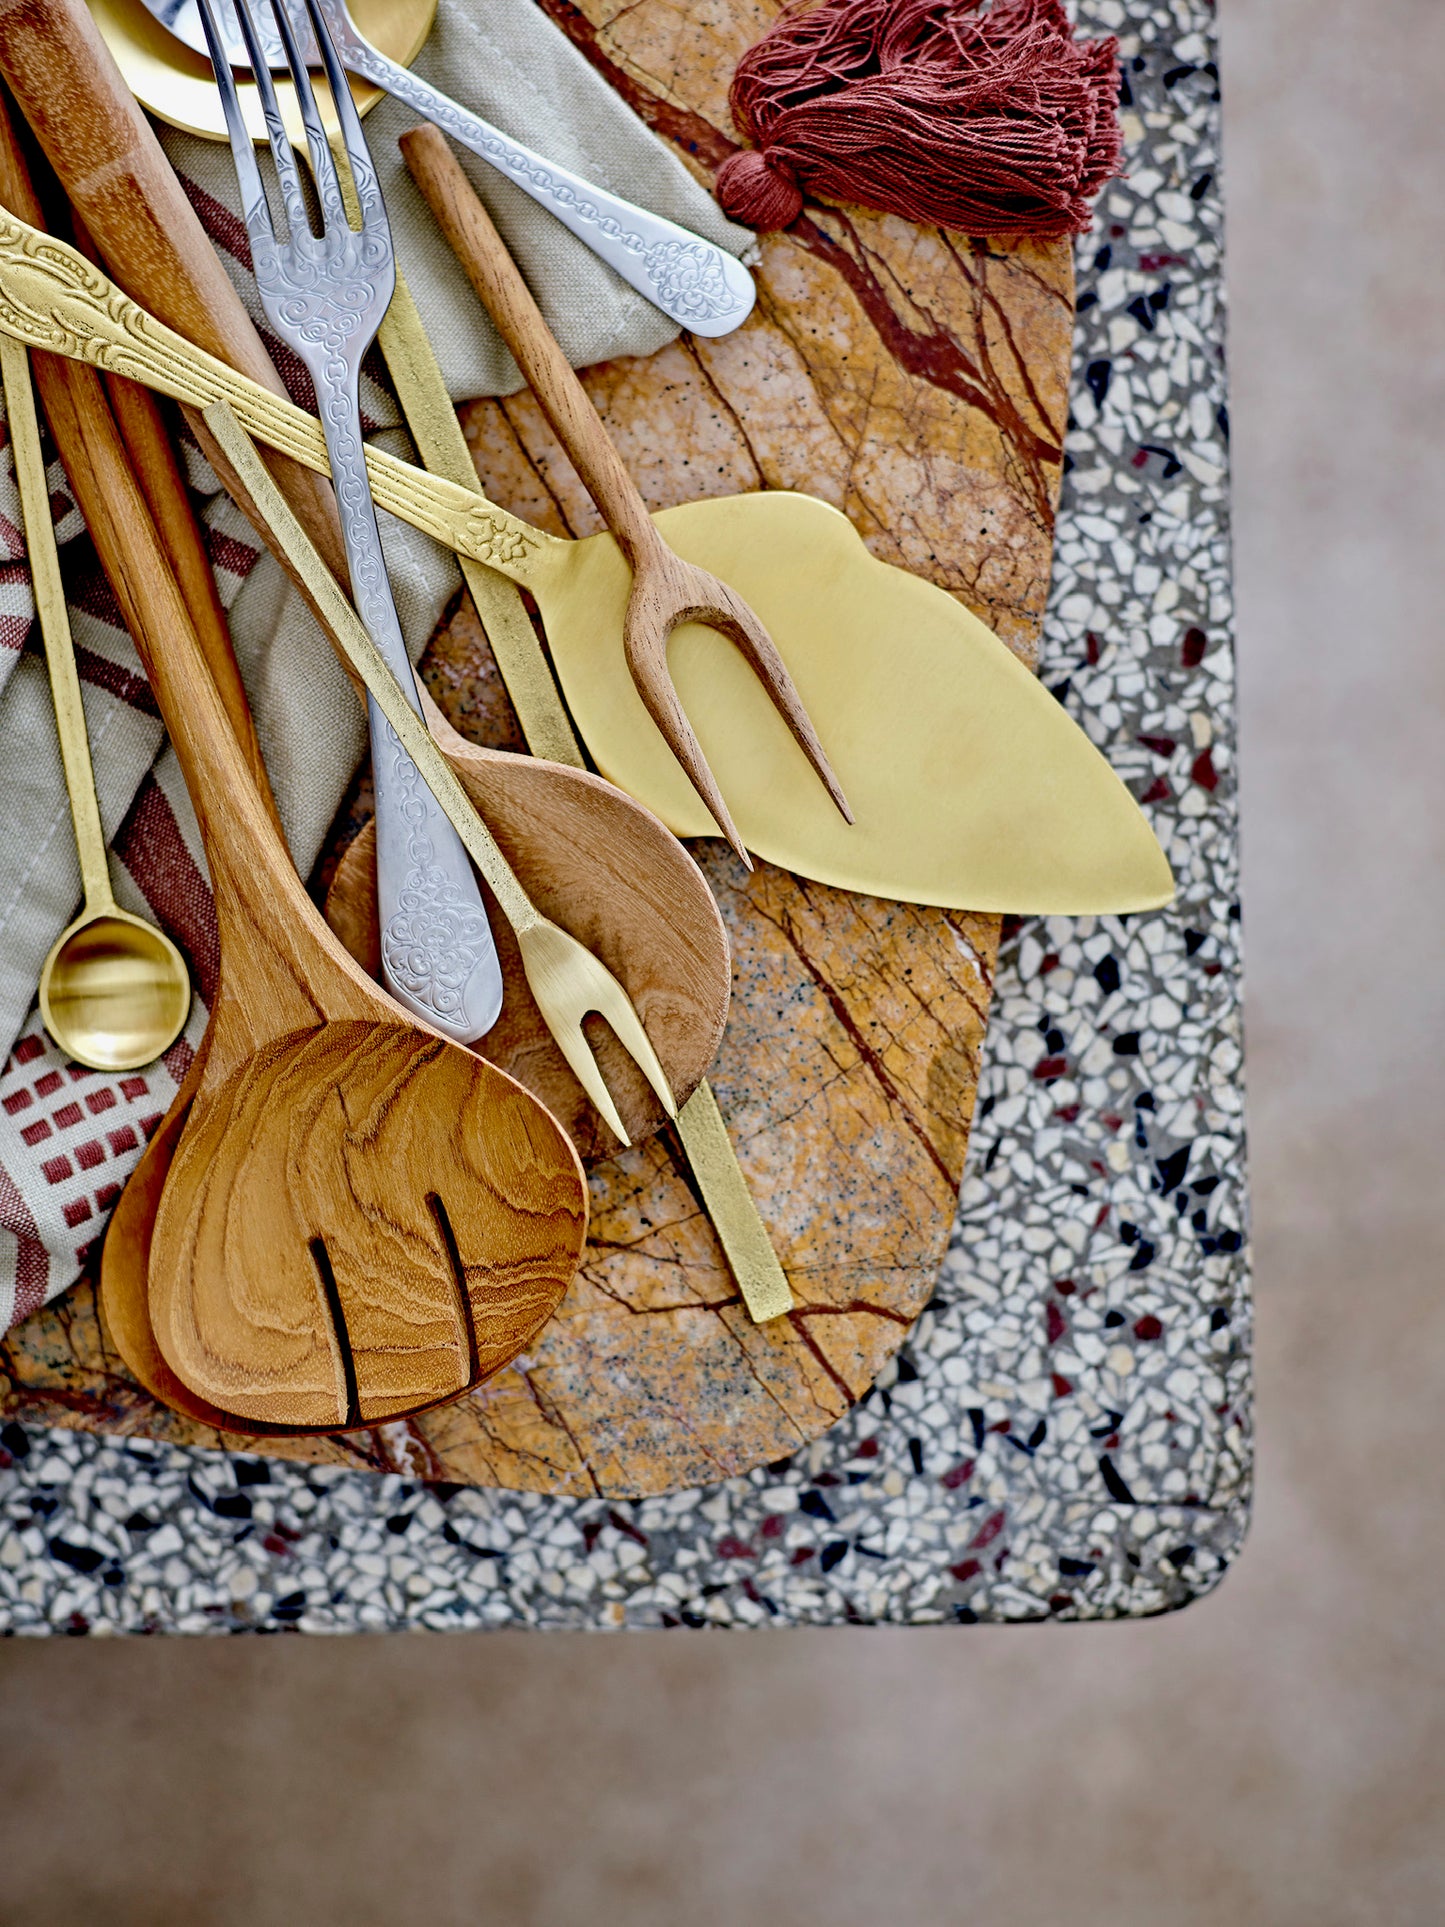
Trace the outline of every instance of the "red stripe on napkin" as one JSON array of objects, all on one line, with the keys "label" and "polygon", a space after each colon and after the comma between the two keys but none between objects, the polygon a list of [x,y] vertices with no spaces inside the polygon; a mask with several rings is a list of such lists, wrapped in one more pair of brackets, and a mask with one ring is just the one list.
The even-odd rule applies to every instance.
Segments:
[{"label": "red stripe on napkin", "polygon": [[152,774],[146,776],[111,848],[125,866],[161,924],[186,957],[199,995],[208,1008],[213,1004],[219,979],[220,957],[213,901],[207,884],[180,831],[170,805]]},{"label": "red stripe on napkin", "polygon": [[217,200],[205,189],[184,173],[177,170],[177,179],[212,241],[221,247],[249,273],[255,272],[248,234],[243,219]]},{"label": "red stripe on napkin", "polygon": [[7,1323],[15,1323],[45,1302],[50,1271],[49,1255],[39,1239],[38,1226],[23,1196],[8,1171],[0,1164],[0,1226],[16,1238],[14,1301]]},{"label": "red stripe on napkin", "polygon": [[82,680],[109,693],[141,713],[159,718],[159,711],[149,685],[144,679],[109,659],[77,644],[74,651],[79,674]]},{"label": "red stripe on napkin", "polygon": [[229,573],[244,580],[254,567],[259,558],[259,551],[255,546],[217,529],[209,527],[206,531],[207,553],[213,567],[224,569]]}]

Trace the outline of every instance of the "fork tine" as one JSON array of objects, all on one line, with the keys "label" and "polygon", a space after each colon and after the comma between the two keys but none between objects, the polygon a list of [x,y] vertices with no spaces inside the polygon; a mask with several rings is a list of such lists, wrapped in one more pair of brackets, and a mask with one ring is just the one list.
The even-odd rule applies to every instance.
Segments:
[{"label": "fork tine", "polygon": [[[374,168],[349,83],[326,20],[314,0],[272,0],[279,12],[286,12],[292,3],[303,7],[312,27],[348,159],[361,215],[361,232],[384,233],[390,244],[390,229],[384,203],[377,187]],[[332,159],[328,144],[328,162]]]},{"label": "fork tine", "polygon": [[[304,53],[287,0],[258,0],[269,7],[276,21],[294,87],[311,157],[313,176],[322,213],[324,231],[348,225],[333,158]],[[249,0],[235,0],[244,11],[249,5]]]},{"label": "fork tine", "polygon": [[768,631],[744,601],[724,582],[715,579],[712,585],[720,600],[717,611],[699,619],[727,635],[736,645],[785,722],[846,822],[852,825],[855,819],[786,665]]},{"label": "fork tine", "polygon": [[265,233],[272,231],[270,212],[255,151],[245,122],[234,75],[211,0],[198,0],[200,16],[210,50],[216,83],[221,100],[241,192],[243,214],[254,245],[254,222],[261,219],[266,223]]},{"label": "fork tine", "polygon": [[561,1023],[550,1027],[554,1040],[593,1105],[624,1148],[630,1147],[631,1141],[600,1072],[590,1046],[579,1024],[571,1025]]},{"label": "fork tine", "polygon": [[621,1044],[641,1070],[670,1118],[677,1119],[677,1105],[664,1071],[633,1004],[622,985],[594,955],[591,959],[593,967],[588,974],[594,981],[596,1000],[593,1007],[606,1021]]},{"label": "fork tine", "polygon": [[590,949],[524,901],[523,915],[512,917],[528,984],[549,1031],[595,1107],[624,1145],[629,1141],[581,1026],[581,1018],[591,1011],[601,1016],[646,1078],[670,1118],[677,1118],[677,1105],[664,1070],[625,987]]},{"label": "fork tine", "polygon": [[712,816],[720,832],[749,871],[753,862],[735,825],[673,683],[667,661],[667,643],[670,632],[682,620],[640,605],[640,598],[631,596],[624,616],[623,635],[624,654],[632,680],[643,703],[667,745]]},{"label": "fork tine", "polygon": [[[302,246],[313,237],[294,150],[284,121],[263,43],[247,0],[231,0],[245,40],[276,170],[291,242]],[[238,134],[250,145],[232,78],[231,94],[235,100],[236,124],[232,124],[228,113],[233,152],[237,150]]]}]

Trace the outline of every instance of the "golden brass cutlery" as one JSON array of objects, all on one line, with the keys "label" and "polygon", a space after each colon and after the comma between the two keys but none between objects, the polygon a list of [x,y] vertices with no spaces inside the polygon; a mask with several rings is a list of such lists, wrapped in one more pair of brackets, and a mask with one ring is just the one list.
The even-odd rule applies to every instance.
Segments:
[{"label": "golden brass cutlery", "polygon": [[155,924],[121,909],[115,901],[92,772],[80,684],[61,579],[27,350],[10,338],[0,339],[0,368],[39,623],[44,642],[85,898],[82,913],[57,937],[44,962],[39,982],[41,1016],[52,1038],[76,1061],[97,1070],[132,1071],[157,1059],[180,1036],[190,1008],[191,988],[186,962],[168,937]]}]

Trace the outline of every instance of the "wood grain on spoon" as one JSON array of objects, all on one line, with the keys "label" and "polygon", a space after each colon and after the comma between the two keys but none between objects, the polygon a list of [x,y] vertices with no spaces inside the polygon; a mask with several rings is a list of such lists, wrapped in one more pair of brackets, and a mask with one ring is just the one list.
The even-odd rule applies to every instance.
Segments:
[{"label": "wood grain on spoon", "polygon": [[[596,775],[544,761],[462,744],[465,754],[450,756],[458,777],[537,908],[579,938],[621,981],[657,1051],[679,1104],[685,1103],[705,1075],[720,1043],[726,1018],[730,974],[726,933],[707,882],[685,851],[652,815]],[[510,927],[502,917],[494,919],[505,990],[502,1016],[481,1047],[486,1055],[533,1091],[568,1130],[583,1157],[610,1155],[618,1148],[562,1056],[533,999]],[[327,919],[353,956],[374,976],[377,969],[373,835],[370,824],[350,845],[335,874],[326,905]],[[635,1142],[664,1122],[661,1109],[637,1065],[600,1023],[591,1040],[624,1124]]]},{"label": "wood grain on spoon", "polygon": [[[128,87],[84,0],[0,0],[0,71],[71,201],[100,249],[111,275],[132,297],[183,335],[279,395],[287,391],[145,114]],[[273,473],[330,567],[345,581],[343,549],[329,482],[284,457],[273,457]],[[202,425],[196,429],[209,457],[212,447]]]}]

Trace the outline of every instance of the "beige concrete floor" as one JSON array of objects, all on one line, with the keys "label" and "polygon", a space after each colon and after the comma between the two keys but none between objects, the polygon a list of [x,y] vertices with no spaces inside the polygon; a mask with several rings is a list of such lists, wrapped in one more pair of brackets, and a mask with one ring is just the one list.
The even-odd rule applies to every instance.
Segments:
[{"label": "beige concrete floor", "polygon": [[1250,1548],[1218,1596],[1175,1619],[1124,1627],[606,1640],[579,1638],[14,1646],[0,1654],[0,1922],[272,1923],[732,1923],[1139,1923],[1422,1923],[1445,1918],[1445,1575],[1440,1554],[1440,1409],[1445,1403],[1440,1048],[1445,1039],[1445,624],[1445,114],[1445,11],[1436,0],[1224,0],[1244,730],[1251,1097],[1259,1302],[1260,1499]]}]

